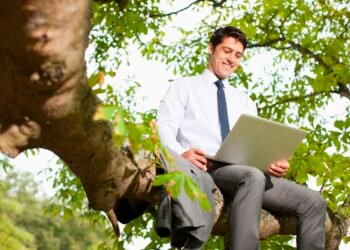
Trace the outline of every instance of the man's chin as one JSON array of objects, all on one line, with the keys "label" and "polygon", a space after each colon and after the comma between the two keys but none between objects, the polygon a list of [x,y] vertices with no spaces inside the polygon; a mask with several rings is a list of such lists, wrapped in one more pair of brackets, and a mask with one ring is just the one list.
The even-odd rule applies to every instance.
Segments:
[{"label": "man's chin", "polygon": [[230,76],[233,72],[228,72],[230,73],[226,72],[222,74],[221,73],[220,79],[225,79]]}]

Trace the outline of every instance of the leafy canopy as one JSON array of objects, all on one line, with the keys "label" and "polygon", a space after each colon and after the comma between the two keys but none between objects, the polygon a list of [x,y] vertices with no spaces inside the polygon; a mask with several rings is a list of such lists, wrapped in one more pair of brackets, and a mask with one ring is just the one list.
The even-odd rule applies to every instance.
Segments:
[{"label": "leafy canopy", "polygon": [[[250,41],[245,57],[246,62],[231,79],[231,84],[246,90],[257,104],[260,116],[281,122],[297,125],[309,131],[307,138],[297,150],[290,162],[292,167],[288,177],[302,184],[307,183],[309,179],[316,179],[317,187],[322,193],[333,212],[344,218],[349,216],[350,160],[346,154],[349,150],[350,108],[350,77],[349,36],[350,16],[349,7],[345,1],[252,1],[194,1],[182,7],[172,7],[178,1],[169,1],[165,4],[157,1],[130,1],[124,10],[120,11],[115,4],[94,5],[94,28],[91,36],[94,52],[91,60],[97,64],[98,71],[105,72],[112,69],[116,70],[122,61],[128,61],[128,51],[131,46],[137,47],[141,55],[148,59],[162,61],[176,76],[199,74],[206,65],[207,56],[205,52],[211,32],[218,26],[233,25],[241,28],[247,35]],[[123,119],[116,125],[118,132],[122,126],[123,134],[137,145],[145,143],[139,134],[126,127],[126,133],[122,124],[129,119]],[[176,26],[177,19],[188,18],[192,15],[200,17],[200,21],[195,24]],[[335,115],[331,116],[325,112],[335,100],[343,104]],[[256,62],[256,58],[267,61],[258,71],[252,63]],[[154,118],[154,113],[146,119]],[[137,134],[137,139],[131,134]]]}]

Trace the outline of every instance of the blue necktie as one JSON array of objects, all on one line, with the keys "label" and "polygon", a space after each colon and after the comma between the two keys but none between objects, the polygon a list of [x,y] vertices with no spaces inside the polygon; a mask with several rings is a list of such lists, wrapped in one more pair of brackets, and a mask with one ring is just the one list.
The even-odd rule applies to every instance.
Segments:
[{"label": "blue necktie", "polygon": [[221,80],[217,80],[215,83],[218,89],[217,90],[218,110],[219,119],[221,130],[221,134],[222,140],[223,142],[230,130],[229,128],[229,124],[227,111],[227,107],[224,89],[222,88],[224,87],[222,82]]}]

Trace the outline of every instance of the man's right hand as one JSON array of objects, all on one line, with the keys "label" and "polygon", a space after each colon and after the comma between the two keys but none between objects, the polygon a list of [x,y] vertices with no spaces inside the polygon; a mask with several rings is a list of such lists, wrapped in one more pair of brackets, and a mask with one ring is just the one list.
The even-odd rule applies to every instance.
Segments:
[{"label": "man's right hand", "polygon": [[200,149],[196,148],[192,148],[188,150],[181,154],[181,156],[189,161],[195,165],[199,168],[205,171],[207,171],[207,160],[204,156],[204,152]]}]

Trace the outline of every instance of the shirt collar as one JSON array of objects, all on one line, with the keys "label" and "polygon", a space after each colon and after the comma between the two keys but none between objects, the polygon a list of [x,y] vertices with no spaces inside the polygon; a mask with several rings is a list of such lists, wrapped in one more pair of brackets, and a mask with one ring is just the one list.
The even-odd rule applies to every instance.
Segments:
[{"label": "shirt collar", "polygon": [[[202,74],[202,76],[205,81],[206,82],[210,84],[214,84],[217,80],[219,80],[216,75],[209,70],[207,69],[205,69]],[[220,81],[224,82],[223,83],[224,87],[228,86],[228,78],[226,78]]]}]

